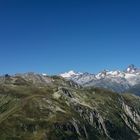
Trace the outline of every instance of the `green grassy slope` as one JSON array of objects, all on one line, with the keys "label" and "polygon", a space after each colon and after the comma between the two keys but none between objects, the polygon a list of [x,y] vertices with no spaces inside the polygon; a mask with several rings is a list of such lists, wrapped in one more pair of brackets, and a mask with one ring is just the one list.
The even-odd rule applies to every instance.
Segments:
[{"label": "green grassy slope", "polygon": [[127,139],[136,140],[139,138],[140,130],[140,115],[139,117],[140,109],[140,101],[139,97],[127,94],[121,95],[106,90],[95,88],[83,88],[77,85],[70,81],[65,81],[64,79],[57,77],[50,77],[53,79],[53,83],[43,86],[31,84],[23,84],[19,82],[18,84],[5,83],[0,85],[0,140],[108,140],[112,139],[117,140],[129,140]]}]

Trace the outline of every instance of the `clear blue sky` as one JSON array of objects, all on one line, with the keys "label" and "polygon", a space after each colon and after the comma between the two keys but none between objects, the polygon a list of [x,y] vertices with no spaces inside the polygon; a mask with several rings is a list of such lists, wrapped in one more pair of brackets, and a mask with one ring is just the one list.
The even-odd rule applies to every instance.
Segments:
[{"label": "clear blue sky", "polygon": [[32,71],[41,73],[44,72],[51,74],[67,71],[73,69],[77,71],[86,71],[94,73],[104,69],[122,69],[132,63],[139,67],[140,67],[140,2],[133,0],[61,0],[0,0],[0,73],[12,73]]}]

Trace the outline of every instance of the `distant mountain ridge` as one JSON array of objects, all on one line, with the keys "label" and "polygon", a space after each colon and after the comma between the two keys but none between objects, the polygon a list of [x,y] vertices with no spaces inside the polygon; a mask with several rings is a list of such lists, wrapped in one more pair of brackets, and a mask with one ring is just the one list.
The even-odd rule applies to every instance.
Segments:
[{"label": "distant mountain ridge", "polygon": [[[86,72],[85,73],[70,71],[57,75],[69,81],[73,82],[73,84],[77,86],[78,85],[84,87],[97,87],[102,88],[113,91],[113,92],[122,93],[128,92],[133,93],[137,95],[140,95],[140,69],[131,64],[126,69],[122,71],[118,70],[113,71],[105,70],[102,71],[97,74],[93,74]],[[0,76],[0,84],[7,83],[11,84],[11,83],[16,85],[17,84],[23,84],[28,85],[33,84],[38,86],[39,85],[47,85],[48,83],[50,84],[53,82],[49,75],[45,74],[46,73],[39,74],[31,72],[26,73],[11,75],[6,74],[2,76]]]},{"label": "distant mountain ridge", "polygon": [[[138,88],[140,89],[140,86],[137,85],[140,85],[140,69],[136,67],[134,66],[136,65],[131,64],[123,71],[117,70],[113,71],[105,70],[96,74],[87,73],[83,73],[71,71],[66,73],[60,74],[62,77],[73,81],[83,86],[89,87],[87,86],[93,86],[97,87],[104,88],[117,92],[119,92],[119,93],[131,91],[132,93],[131,87],[133,90],[133,87],[137,87],[137,91],[139,91]],[[140,92],[136,93],[134,94],[140,94],[138,93]]]}]

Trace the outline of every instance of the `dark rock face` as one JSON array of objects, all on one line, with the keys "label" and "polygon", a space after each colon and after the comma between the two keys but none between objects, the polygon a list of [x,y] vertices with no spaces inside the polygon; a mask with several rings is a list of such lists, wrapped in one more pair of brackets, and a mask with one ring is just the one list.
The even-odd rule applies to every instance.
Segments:
[{"label": "dark rock face", "polygon": [[[0,88],[0,139],[3,140],[126,140],[130,139],[133,140],[137,140],[140,136],[140,99],[139,97],[127,94],[121,95],[105,90],[97,88],[84,88],[79,86],[71,81],[65,80],[60,77],[47,77],[47,82],[44,77],[32,74],[23,76],[17,75],[14,77],[11,76],[6,83],[1,81]],[[46,82],[44,85],[44,80]]]}]

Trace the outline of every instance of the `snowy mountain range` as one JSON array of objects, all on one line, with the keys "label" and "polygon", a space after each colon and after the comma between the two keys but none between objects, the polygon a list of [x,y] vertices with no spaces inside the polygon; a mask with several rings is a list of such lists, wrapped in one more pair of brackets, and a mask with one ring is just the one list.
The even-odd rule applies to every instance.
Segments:
[{"label": "snowy mountain range", "polygon": [[[137,92],[139,92],[140,90],[140,69],[136,67],[132,64],[131,64],[123,71],[115,70],[117,71],[111,71],[105,70],[97,74],[85,73],[70,71],[59,75],[62,76],[64,78],[71,80],[83,86],[92,86],[104,88],[117,92],[121,93],[124,92],[131,90],[131,89],[136,87]],[[140,93],[135,93],[138,94]]]}]

